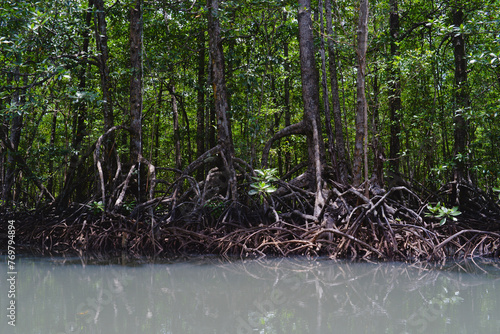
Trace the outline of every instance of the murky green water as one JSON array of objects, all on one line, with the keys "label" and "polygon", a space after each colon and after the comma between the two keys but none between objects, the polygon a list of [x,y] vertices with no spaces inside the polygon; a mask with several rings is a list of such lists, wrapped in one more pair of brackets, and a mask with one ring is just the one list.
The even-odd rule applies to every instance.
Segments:
[{"label": "murky green water", "polygon": [[336,262],[330,260],[286,259],[270,259],[226,262],[213,258],[202,258],[170,263],[129,263],[125,266],[104,261],[95,265],[77,258],[45,258],[23,257],[16,259],[16,327],[8,325],[9,287],[6,260],[3,256],[0,271],[4,277],[0,283],[0,301],[2,312],[0,333],[39,334],[84,333],[106,334],[171,333],[447,333],[500,333],[500,263],[480,260],[457,263],[446,267],[392,263],[379,264]]}]

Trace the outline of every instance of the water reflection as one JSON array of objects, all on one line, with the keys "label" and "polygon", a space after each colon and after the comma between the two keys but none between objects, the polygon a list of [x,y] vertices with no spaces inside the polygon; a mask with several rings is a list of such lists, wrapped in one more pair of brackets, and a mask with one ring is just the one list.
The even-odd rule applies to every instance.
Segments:
[{"label": "water reflection", "polygon": [[[500,263],[483,259],[446,265],[386,263],[381,264],[336,262],[330,260],[284,259],[269,259],[227,262],[216,258],[201,258],[152,264],[145,261],[135,261],[122,265],[124,259],[90,261],[76,258],[20,258],[18,264],[17,327],[11,328],[4,319],[0,325],[1,333],[100,333],[104,334],[115,333],[304,333],[497,333],[500,326],[498,311],[500,304]],[[0,286],[2,310],[6,310],[6,283],[3,279]],[[1,269],[5,274],[7,270],[3,260]]]}]

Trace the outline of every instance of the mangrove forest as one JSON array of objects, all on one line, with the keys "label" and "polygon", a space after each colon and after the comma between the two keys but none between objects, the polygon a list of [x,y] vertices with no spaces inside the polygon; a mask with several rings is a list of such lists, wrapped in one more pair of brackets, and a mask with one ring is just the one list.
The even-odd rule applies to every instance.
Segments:
[{"label": "mangrove forest", "polygon": [[500,257],[500,2],[491,0],[94,0],[0,0],[0,241],[8,241],[10,226],[15,226],[15,245],[46,252],[129,252],[139,254],[213,254],[244,257],[301,255],[384,260],[442,260],[478,256]]}]

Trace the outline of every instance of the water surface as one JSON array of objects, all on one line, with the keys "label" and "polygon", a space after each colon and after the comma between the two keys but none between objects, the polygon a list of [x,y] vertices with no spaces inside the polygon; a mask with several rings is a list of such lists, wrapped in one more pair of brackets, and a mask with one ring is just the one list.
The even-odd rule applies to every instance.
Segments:
[{"label": "water surface", "polygon": [[[22,257],[17,259],[16,306],[16,328],[7,325],[8,283],[4,278],[0,283],[0,302],[3,315],[0,325],[0,333],[38,334],[87,333],[97,334],[180,333],[452,333],[500,333],[500,263],[482,259],[443,266],[427,264],[414,265],[399,263],[358,263],[306,258],[225,261],[217,258],[193,258],[180,261],[161,261],[149,264],[147,260],[127,262],[119,258],[110,260],[92,261],[75,258]],[[8,272],[4,256],[0,269],[5,278]]]}]

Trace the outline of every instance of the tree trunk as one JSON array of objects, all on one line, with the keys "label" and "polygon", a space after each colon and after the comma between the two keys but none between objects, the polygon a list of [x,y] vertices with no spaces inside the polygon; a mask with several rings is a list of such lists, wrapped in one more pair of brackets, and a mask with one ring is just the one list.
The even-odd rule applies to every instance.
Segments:
[{"label": "tree trunk", "polygon": [[184,100],[181,95],[178,95],[177,98],[179,100],[180,104],[180,110],[182,114],[184,121],[185,130],[187,143],[186,144],[188,161],[191,163],[193,159],[192,158],[193,155],[191,141],[191,135],[189,119],[186,109],[185,105]]},{"label": "tree trunk", "polygon": [[[216,117],[214,96],[213,91],[212,94],[207,95],[209,100],[206,106],[206,112],[205,123],[206,121],[205,131],[206,141],[208,145],[207,150],[216,146],[217,146],[215,129],[216,125]],[[207,87],[213,87],[214,78],[212,64],[212,57],[210,54],[210,48],[209,50],[209,56],[207,82]]]},{"label": "tree trunk", "polygon": [[[205,151],[205,138],[204,134],[205,130],[205,119],[204,115],[205,111],[205,31],[201,31],[198,37],[198,57],[197,98],[197,132],[196,139],[197,151],[196,155],[198,159]],[[204,172],[203,168],[198,170],[197,179],[202,180],[204,176]]]},{"label": "tree trunk", "polygon": [[332,13],[330,0],[325,0],[327,30],[328,38],[327,40],[329,56],[329,68],[331,85],[332,99],[333,113],[335,132],[336,151],[337,157],[338,181],[343,184],[347,184],[348,180],[348,174],[346,148],[343,132],[342,120],[340,104],[337,68],[337,58],[333,36]]},{"label": "tree trunk", "polygon": [[[6,179],[6,183],[4,188],[6,192],[5,193],[4,199],[6,203],[15,198],[13,198],[11,190],[15,180],[16,169],[16,163],[13,155],[18,153],[18,149],[20,142],[21,134],[23,127],[23,114],[19,113],[13,117],[10,129],[10,141],[13,145],[14,151],[9,152],[8,156],[7,165]],[[24,103],[24,98],[20,98],[20,103]]]},{"label": "tree trunk", "polygon": [[[284,114],[285,128],[291,125],[290,97],[290,80],[289,76],[290,66],[288,58],[289,53],[288,52],[288,42],[284,41],[284,54],[285,62],[284,67],[286,75],[284,83]],[[291,155],[289,151],[290,150],[286,150],[285,155],[285,172],[288,173],[291,168]]]},{"label": "tree trunk", "polygon": [[399,174],[400,133],[401,133],[400,117],[401,105],[401,92],[400,75],[399,70],[395,64],[395,59],[399,52],[398,42],[400,30],[399,23],[398,0],[390,0],[390,17],[389,21],[390,29],[390,48],[392,64],[390,69],[389,92],[390,128],[389,166],[392,171]]},{"label": "tree trunk", "polygon": [[[333,168],[337,169],[336,152],[335,141],[331,124],[331,114],[330,109],[328,88],[327,81],[326,64],[325,47],[324,36],[325,34],[323,14],[323,7],[322,0],[318,0],[318,10],[320,18],[320,44],[321,66],[321,71],[322,75],[321,80],[322,88],[325,119],[326,124],[325,125],[327,131],[328,141],[328,150]],[[337,179],[340,177],[337,175]]]},{"label": "tree trunk", "polygon": [[210,40],[209,45],[213,75],[213,79],[212,83],[217,121],[218,138],[218,142],[221,147],[222,158],[228,174],[228,181],[229,197],[233,200],[237,200],[237,192],[236,175],[233,162],[235,154],[233,145],[230,125],[227,114],[229,110],[225,77],[224,59],[221,36],[221,31],[219,19],[219,0],[207,0],[208,9],[208,23]]},{"label": "tree trunk", "polygon": [[[364,160],[366,163],[367,117],[367,106],[365,92],[366,51],[367,49],[367,36],[368,32],[367,28],[368,18],[368,0],[360,0],[358,33],[357,60],[358,65],[357,74],[357,100],[356,123],[355,150],[354,155],[353,178],[353,185],[357,187],[361,184],[362,176],[362,167]],[[365,179],[367,171],[365,162]]]},{"label": "tree trunk", "polygon": [[[308,161],[309,165],[308,172],[312,177],[312,182],[310,186],[316,193],[316,197],[314,209],[314,214],[317,215],[324,205],[324,199],[322,193],[322,169],[325,162],[324,146],[321,135],[321,126],[319,114],[319,93],[318,72],[316,68],[314,53],[314,41],[312,28],[311,11],[311,0],[299,0],[298,18],[299,30],[299,43],[303,102],[304,112],[302,121],[288,126],[276,133],[266,144],[263,150],[262,157],[262,166],[266,169],[269,152],[271,147],[274,142],[284,137],[294,134],[299,134],[306,135],[308,151]],[[290,122],[286,118],[285,123]]]},{"label": "tree trunk", "polygon": [[[110,77],[108,64],[109,52],[107,42],[108,39],[107,30],[106,18],[103,0],[94,0],[95,12],[95,17],[94,17],[96,29],[95,36],[96,34],[96,43],[98,54],[98,60],[101,83],[101,88],[103,96],[102,103],[104,122],[104,127],[103,132],[105,133],[114,126],[113,104],[112,101],[110,83]],[[111,156],[110,154],[114,140],[114,133],[107,140],[105,144],[105,153],[104,155],[105,161]]]},{"label": "tree trunk", "polygon": [[[454,147],[454,152],[455,158],[460,154],[463,158],[456,158],[455,181],[460,181],[466,179],[467,169],[464,161],[466,153],[468,134],[467,124],[464,115],[469,107],[469,96],[467,88],[467,64],[465,52],[465,42],[462,34],[454,33],[453,38],[455,69],[455,112],[454,117],[455,125],[454,136],[455,140]],[[453,24],[458,30],[464,21],[462,9],[454,9],[453,14]]]},{"label": "tree trunk", "polygon": [[318,216],[324,204],[324,199],[322,193],[322,186],[323,182],[322,175],[322,167],[324,160],[324,146],[322,142],[319,112],[319,95],[318,72],[316,69],[314,50],[314,42],[311,15],[311,0],[299,0],[298,18],[299,32],[299,42],[302,88],[302,95],[304,107],[304,123],[307,140],[309,163],[309,172],[313,175],[314,183],[313,188],[316,193],[316,197],[314,209],[314,215]]},{"label": "tree trunk", "polygon": [[133,164],[139,163],[142,153],[142,109],[143,105],[142,90],[142,4],[142,0],[135,0],[135,4],[130,13],[130,55],[132,75],[130,81],[130,162]]},{"label": "tree trunk", "polygon": [[163,108],[163,101],[164,83],[161,78],[159,89],[157,96],[155,118],[153,130],[154,137],[154,141],[152,141],[153,149],[153,159],[151,159],[151,163],[156,164],[159,162],[158,157],[160,150],[160,135],[161,115]]},{"label": "tree trunk", "polygon": [[[7,153],[7,165],[5,171],[4,183],[2,189],[2,195],[3,205],[9,205],[13,198],[12,193],[12,187],[15,181],[16,169],[16,159],[15,155],[17,155],[23,126],[23,112],[16,112],[12,117],[10,128],[10,134],[9,138],[11,149]],[[16,89],[12,96],[11,104],[20,108],[25,101],[24,92],[18,89]],[[21,87],[19,68],[15,68],[14,80],[17,85]]]},{"label": "tree trunk", "polygon": [[[467,154],[468,138],[469,134],[468,127],[468,123],[464,114],[467,113],[470,106],[470,101],[467,82],[467,63],[465,51],[465,43],[463,34],[454,32],[452,39],[454,50],[455,74],[455,102],[454,121],[455,125],[454,134],[454,155],[455,159],[454,176],[455,181],[453,198],[460,205],[458,187],[458,183],[469,181],[468,169],[466,163],[468,152]],[[460,29],[460,27],[464,22],[464,14],[462,8],[454,8],[452,13],[453,17],[453,24],[456,29]]]},{"label": "tree trunk", "polygon": [[180,135],[179,122],[177,102],[175,95],[175,87],[172,85],[170,89],[171,93],[171,99],[173,118],[174,143],[175,151],[175,168],[181,171],[182,167],[181,146]]},{"label": "tree trunk", "polygon": [[[52,117],[51,133],[50,137],[49,146],[49,150],[53,150],[55,147],[56,134],[57,122],[57,109],[54,109]],[[54,181],[54,179],[53,181],[54,175],[52,175],[48,180],[47,184],[47,188],[50,193],[54,193],[53,185]],[[54,163],[53,159],[50,159],[48,163],[48,171],[51,175],[53,173]],[[55,154],[54,153],[54,152],[49,151],[49,155]]]},{"label": "tree trunk", "polygon": [[104,133],[114,125],[114,119],[112,107],[112,102],[110,88],[110,79],[108,63],[109,54],[107,42],[108,38],[107,33],[107,26],[104,5],[104,0],[95,0],[95,5],[96,9],[95,13],[96,27],[96,41],[97,45],[100,75],[101,79],[101,86],[103,97],[104,128]]},{"label": "tree trunk", "polygon": [[375,74],[373,78],[373,117],[372,128],[373,134],[372,138],[373,156],[373,174],[374,184],[380,188],[384,188],[384,155],[383,146],[380,140],[380,135],[381,129],[379,113],[379,102],[378,98],[380,93],[380,87],[378,81],[378,70],[379,69],[375,68]]},{"label": "tree trunk", "polygon": [[[269,129],[269,134],[270,136],[274,136],[274,135],[279,128],[280,121],[282,113],[276,113],[272,116],[274,116],[274,121],[271,125]],[[283,175],[282,149],[281,148],[280,142],[278,140],[277,161],[278,171],[278,175]],[[277,106],[279,104],[276,97],[279,94],[276,91],[275,77],[271,74],[271,92],[273,92],[273,98],[272,96],[273,105]]]}]

